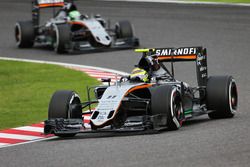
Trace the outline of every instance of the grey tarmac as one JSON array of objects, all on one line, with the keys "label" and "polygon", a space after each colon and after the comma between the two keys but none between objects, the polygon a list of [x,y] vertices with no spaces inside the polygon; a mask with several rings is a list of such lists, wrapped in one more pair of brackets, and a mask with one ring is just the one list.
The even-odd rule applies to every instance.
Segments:
[{"label": "grey tarmac", "polygon": [[[106,18],[110,18],[113,22],[126,19],[131,21],[141,42],[141,47],[164,47],[203,46],[208,49],[208,75],[233,75],[238,85],[239,101],[238,112],[234,119],[210,120],[206,115],[192,121],[186,122],[180,130],[149,135],[113,136],[103,134],[97,135],[79,135],[75,138],[63,140],[55,139],[0,149],[0,166],[7,167],[28,167],[90,166],[115,167],[150,167],[183,166],[188,167],[201,166],[206,167],[233,166],[248,167],[250,160],[250,114],[249,110],[250,88],[250,62],[249,55],[250,33],[250,7],[214,5],[199,5],[181,4],[129,2],[110,2],[83,0],[85,1],[77,1],[80,11],[89,14],[99,13]],[[29,0],[0,0],[0,28],[1,32],[0,45],[0,56],[63,62],[104,67],[122,71],[130,72],[140,57],[132,50],[92,53],[85,53],[69,55],[58,55],[54,52],[45,48],[37,47],[30,49],[17,49],[14,40],[14,25],[17,20],[31,19],[31,6]],[[175,63],[177,79],[187,81],[192,84],[196,79],[194,63]]]}]

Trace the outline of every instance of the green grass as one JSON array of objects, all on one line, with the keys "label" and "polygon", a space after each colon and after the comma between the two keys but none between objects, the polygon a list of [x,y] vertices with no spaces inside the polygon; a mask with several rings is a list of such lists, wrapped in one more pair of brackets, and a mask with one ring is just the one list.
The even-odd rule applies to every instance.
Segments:
[{"label": "green grass", "polygon": [[85,74],[81,72],[72,70],[59,66],[44,64],[12,61],[8,61],[0,60],[0,129],[21,126],[39,122],[47,119],[47,111],[49,102],[52,95],[56,90],[74,90],[80,94],[82,101],[86,99],[86,85],[99,85],[100,83],[95,79],[91,78]]},{"label": "green grass", "polygon": [[210,2],[220,2],[233,3],[250,3],[250,0],[191,0],[193,1],[197,1]]}]

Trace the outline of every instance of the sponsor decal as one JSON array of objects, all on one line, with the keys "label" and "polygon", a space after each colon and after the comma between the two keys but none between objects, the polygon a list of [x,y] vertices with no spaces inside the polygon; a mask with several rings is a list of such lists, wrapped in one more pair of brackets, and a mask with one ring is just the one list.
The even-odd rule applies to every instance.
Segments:
[{"label": "sponsor decal", "polygon": [[204,61],[206,57],[203,55],[199,53],[197,56],[197,65],[202,65],[202,61]]},{"label": "sponsor decal", "polygon": [[185,115],[190,114],[194,111],[191,109],[189,109],[184,112]]},{"label": "sponsor decal", "polygon": [[107,99],[113,99],[117,97],[117,95],[111,95],[106,98]]},{"label": "sponsor decal", "polygon": [[185,48],[179,48],[175,49],[171,48],[161,48],[155,49],[155,52],[156,56],[170,56],[174,55],[172,56],[185,55],[195,55],[197,52],[197,48],[193,47],[189,47]]},{"label": "sponsor decal", "polygon": [[202,67],[204,66],[200,67],[200,72],[208,70],[207,69],[207,67]]},{"label": "sponsor decal", "polygon": [[100,121],[104,119],[106,119],[108,113],[106,112],[100,112],[97,118],[98,121]]},{"label": "sponsor decal", "polygon": [[199,53],[197,56],[196,62],[197,66],[197,68],[201,77],[202,78],[206,78],[207,76],[207,69],[206,60],[206,56]]}]

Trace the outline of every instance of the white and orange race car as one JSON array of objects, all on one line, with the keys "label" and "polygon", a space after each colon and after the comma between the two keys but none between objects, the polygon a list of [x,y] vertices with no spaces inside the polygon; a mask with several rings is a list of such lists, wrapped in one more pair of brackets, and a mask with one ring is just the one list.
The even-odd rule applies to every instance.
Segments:
[{"label": "white and orange race car", "polygon": [[[237,109],[238,99],[236,83],[232,76],[212,76],[208,77],[207,68],[207,58],[206,49],[201,47],[185,47],[176,49],[172,48],[137,49],[136,52],[143,52],[142,57],[137,65],[137,71],[139,75],[132,74],[128,76],[123,76],[112,85],[92,87],[88,88],[88,101],[82,103],[78,94],[73,91],[64,90],[55,92],[50,101],[48,112],[48,120],[45,121],[44,134],[54,134],[58,136],[73,136],[78,133],[107,132],[131,132],[148,131],[175,130],[179,129],[184,121],[191,119],[197,116],[207,114],[211,119],[224,118],[230,118],[234,116]],[[198,86],[193,87],[182,81],[176,80],[174,74],[174,63],[178,61],[194,61],[196,66]],[[90,95],[91,89],[95,94],[95,100],[91,100]],[[90,114],[90,120],[86,125],[85,115]],[[93,103],[98,103],[94,110],[90,109]],[[166,68],[166,63],[170,63],[171,71]],[[110,79],[105,79],[104,82],[110,82]],[[147,80],[141,78],[146,76]],[[84,112],[88,107],[89,111]]]},{"label": "white and orange race car", "polygon": [[[28,48],[33,47],[34,43],[38,44],[52,47],[58,53],[62,53],[71,52],[75,50],[91,50],[113,48],[113,49],[134,48],[139,46],[139,39],[134,36],[133,26],[130,22],[126,20],[117,22],[112,28],[109,22],[102,18],[99,14],[90,17],[85,14],[81,14],[77,9],[76,5],[73,0],[66,2],[63,0],[32,0],[32,20],[28,21],[20,21],[16,23],[15,28],[15,33],[16,45],[20,48]],[[53,17],[43,24],[39,23],[41,22],[40,16],[41,14],[41,10],[45,10],[47,8],[53,8]]]}]

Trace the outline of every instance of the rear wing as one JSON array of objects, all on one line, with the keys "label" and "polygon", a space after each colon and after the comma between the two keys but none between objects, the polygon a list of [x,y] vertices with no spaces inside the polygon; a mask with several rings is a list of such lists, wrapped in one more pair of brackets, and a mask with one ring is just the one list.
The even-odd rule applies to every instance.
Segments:
[{"label": "rear wing", "polygon": [[[207,53],[206,48],[200,47],[183,47],[179,48],[162,48],[142,49],[136,49],[135,52],[142,52],[144,55],[151,56],[161,62],[170,62],[173,64],[174,62],[185,61],[192,61],[196,62],[197,79],[199,87],[200,86],[206,86],[207,84],[207,79],[208,75],[207,70]],[[173,67],[172,70],[173,72]]]},{"label": "rear wing", "polygon": [[[50,8],[61,7],[61,8],[65,5],[65,1],[63,0],[32,0],[32,19],[35,31],[35,33],[38,33],[38,29],[40,20],[40,9],[46,8]],[[54,14],[55,16],[55,12],[54,10]]]},{"label": "rear wing", "polygon": [[37,6],[39,8],[56,7],[63,7],[64,5],[64,0],[33,0],[33,4]]},{"label": "rear wing", "polygon": [[158,48],[154,51],[156,56],[159,61],[167,61],[165,62],[172,61],[192,61],[196,60],[197,48],[191,47],[189,48],[176,48],[178,49],[172,48]]},{"label": "rear wing", "polygon": [[179,48],[161,48],[143,49],[136,49],[135,52],[142,52],[152,56],[160,61],[166,62],[170,62],[175,61],[173,62],[180,61],[195,61],[197,57],[197,55],[202,49],[202,47],[183,47]]}]

